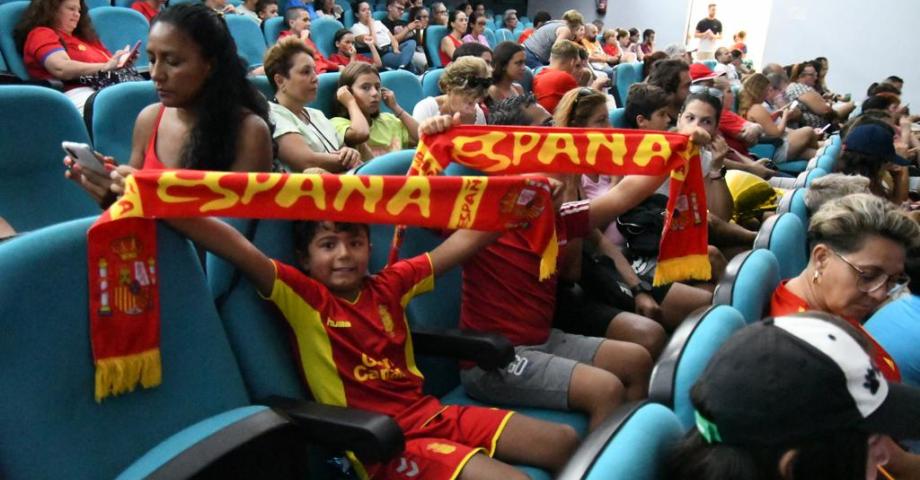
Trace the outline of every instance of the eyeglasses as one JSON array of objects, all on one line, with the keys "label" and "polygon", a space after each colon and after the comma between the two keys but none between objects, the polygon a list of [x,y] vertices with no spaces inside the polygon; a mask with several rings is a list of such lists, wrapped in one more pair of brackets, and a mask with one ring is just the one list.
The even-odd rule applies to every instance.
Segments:
[{"label": "eyeglasses", "polygon": [[692,94],[707,94],[711,96],[715,97],[721,100],[724,95],[723,91],[717,88],[704,86],[705,85],[691,85],[688,91]]},{"label": "eyeglasses", "polygon": [[828,249],[856,272],[857,276],[857,288],[864,293],[871,293],[884,286],[887,288],[886,296],[890,296],[895,295],[908,285],[911,278],[904,274],[902,274],[892,277],[883,272],[869,272],[858,267],[834,249]]},{"label": "eyeglasses", "polygon": [[486,22],[484,21],[477,21],[476,24],[478,26],[485,26],[486,24]]},{"label": "eyeglasses", "polygon": [[799,77],[814,77],[818,74],[814,72],[808,73],[806,73],[804,72],[799,74]]}]

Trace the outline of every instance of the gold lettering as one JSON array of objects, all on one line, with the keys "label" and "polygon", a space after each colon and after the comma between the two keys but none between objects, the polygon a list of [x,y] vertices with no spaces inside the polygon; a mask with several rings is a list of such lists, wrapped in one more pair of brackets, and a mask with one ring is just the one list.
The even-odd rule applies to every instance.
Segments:
[{"label": "gold lettering", "polygon": [[[322,178],[317,175],[291,175],[276,196],[275,201],[278,205],[284,208],[289,208],[301,198],[307,196],[312,198],[314,203],[318,209],[322,210],[326,209],[325,194]],[[304,190],[303,186],[308,180],[310,185],[309,189]]]},{"label": "gold lettering", "polygon": [[364,382],[368,380],[368,375],[364,372],[368,371],[367,367],[361,366],[363,365],[359,365],[354,368],[353,373],[355,378],[360,382]]},{"label": "gold lettering", "polygon": [[623,166],[627,151],[625,140],[625,135],[616,133],[607,135],[597,132],[587,132],[586,136],[589,142],[586,154],[586,162],[590,165],[595,165],[597,161],[600,148],[604,147],[607,151],[613,164],[619,166]]},{"label": "gold lettering", "polygon": [[416,176],[405,177],[405,182],[397,193],[391,198],[386,207],[388,213],[394,216],[403,213],[410,203],[417,205],[422,216],[426,218],[430,217],[430,183],[426,177]]},{"label": "gold lettering", "polygon": [[573,135],[566,133],[547,133],[538,155],[538,161],[546,165],[552,164],[557,157],[563,155],[568,156],[572,164],[579,165],[580,161],[578,152]]},{"label": "gold lettering", "polygon": [[523,157],[529,152],[535,149],[539,143],[541,135],[533,132],[520,132],[516,131],[512,133],[514,138],[513,151],[513,165],[519,165]]},{"label": "gold lettering", "polygon": [[352,193],[356,191],[360,193],[364,198],[363,207],[368,213],[374,213],[376,210],[376,205],[380,200],[383,195],[383,178],[376,176],[366,177],[369,183],[365,186],[360,177],[345,175],[338,178],[341,180],[342,185],[333,203],[333,208],[338,211],[342,211],[348,199]]},{"label": "gold lettering", "polygon": [[[473,137],[465,136],[458,136],[453,139],[454,153],[455,158],[462,163],[464,158],[473,158],[484,157],[497,162],[493,165],[480,168],[483,172],[503,171],[511,164],[511,159],[507,156],[497,152],[496,145],[507,138],[507,134],[500,132],[492,132]],[[480,144],[479,149],[472,149],[471,145]]]},{"label": "gold lettering", "polygon": [[662,158],[665,162],[670,158],[671,154],[670,144],[665,136],[660,134],[646,134],[643,138],[634,156],[633,160],[636,165],[643,167],[647,165],[656,157]]},{"label": "gold lettering", "polygon": [[[281,177],[279,174],[249,173],[245,190],[241,198],[241,204],[248,205],[254,196],[259,193],[270,190],[272,188],[280,181]],[[264,183],[258,179],[262,176],[266,177]]]},{"label": "gold lettering", "polygon": [[219,181],[226,174],[221,172],[208,172],[201,178],[183,178],[178,176],[178,172],[166,171],[159,176],[157,195],[165,203],[185,203],[199,200],[198,196],[180,196],[171,194],[170,189],[174,187],[191,187],[204,186],[212,192],[221,196],[221,198],[210,201],[201,206],[199,210],[205,212],[229,208],[239,202],[239,195],[233,190],[220,186]]}]

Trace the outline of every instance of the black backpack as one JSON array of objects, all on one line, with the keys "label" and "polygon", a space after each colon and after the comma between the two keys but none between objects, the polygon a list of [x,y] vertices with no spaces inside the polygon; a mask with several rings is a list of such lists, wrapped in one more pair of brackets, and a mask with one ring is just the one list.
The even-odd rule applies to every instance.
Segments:
[{"label": "black backpack", "polygon": [[664,226],[665,215],[668,197],[661,194],[654,194],[621,216],[617,220],[617,225],[620,232],[626,240],[628,251],[634,256],[653,257],[657,256]]}]

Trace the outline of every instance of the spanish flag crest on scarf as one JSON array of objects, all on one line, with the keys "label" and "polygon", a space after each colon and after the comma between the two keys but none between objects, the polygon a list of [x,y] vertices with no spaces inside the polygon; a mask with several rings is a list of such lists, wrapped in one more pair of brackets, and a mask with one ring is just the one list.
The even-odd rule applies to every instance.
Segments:
[{"label": "spanish flag crest on scarf", "polygon": [[[709,279],[705,201],[697,149],[683,135],[632,131],[463,126],[435,136],[423,136],[408,176],[378,176],[234,173],[195,171],[139,171],[125,181],[126,193],[88,230],[90,333],[96,370],[95,395],[97,401],[141,387],[158,386],[163,377],[159,349],[159,302],[155,218],[208,216],[313,220],[411,225],[436,229],[523,230],[532,251],[541,256],[541,279],[555,273],[557,249],[549,183],[542,177],[499,176],[538,172],[671,176],[670,197],[655,282],[660,283],[693,278]],[[426,176],[439,174],[452,161],[497,176],[463,177]]]}]

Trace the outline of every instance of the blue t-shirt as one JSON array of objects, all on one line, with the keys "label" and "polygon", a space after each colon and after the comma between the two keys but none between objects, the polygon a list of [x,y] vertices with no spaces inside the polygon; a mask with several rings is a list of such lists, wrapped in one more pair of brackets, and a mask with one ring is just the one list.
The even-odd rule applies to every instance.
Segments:
[{"label": "blue t-shirt", "polygon": [[902,383],[914,386],[920,386],[920,329],[920,296],[910,295],[904,298],[891,302],[873,315],[864,326],[876,340],[890,355],[897,365],[902,375]]}]

